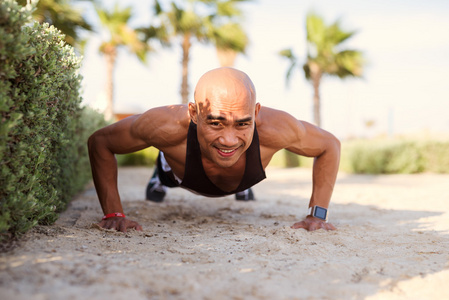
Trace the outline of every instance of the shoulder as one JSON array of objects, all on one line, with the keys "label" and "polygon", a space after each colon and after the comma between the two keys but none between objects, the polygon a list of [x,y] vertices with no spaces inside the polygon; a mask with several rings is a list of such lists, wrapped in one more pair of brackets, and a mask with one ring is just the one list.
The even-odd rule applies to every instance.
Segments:
[{"label": "shoulder", "polygon": [[305,135],[305,128],[303,122],[297,119],[287,112],[267,107],[261,107],[260,111],[256,119],[256,123],[259,136],[260,144],[267,147],[280,149],[288,147],[292,141],[300,139],[301,137]]},{"label": "shoulder", "polygon": [[190,121],[190,118],[187,105],[172,105],[168,106],[164,106],[151,109],[136,117],[132,125],[131,133],[136,136],[147,141],[149,145],[155,146],[157,148],[161,148],[169,146],[174,146],[179,143],[183,142],[186,138]]},{"label": "shoulder", "polygon": [[296,154],[312,157],[316,157],[328,150],[335,152],[335,149],[340,149],[340,142],[336,137],[326,130],[304,121],[298,120],[288,113],[277,110],[266,108],[260,112],[256,120],[259,136],[260,143],[261,147],[265,147],[266,152],[270,154],[270,151],[274,152],[284,148]]}]

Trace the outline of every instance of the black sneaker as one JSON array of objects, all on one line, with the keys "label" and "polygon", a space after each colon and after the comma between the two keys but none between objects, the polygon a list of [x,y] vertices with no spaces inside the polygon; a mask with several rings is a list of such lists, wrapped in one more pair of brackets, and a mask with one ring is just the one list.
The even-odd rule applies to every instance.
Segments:
[{"label": "black sneaker", "polygon": [[150,201],[157,202],[162,202],[166,194],[167,187],[163,185],[160,181],[158,174],[158,170],[156,166],[154,173],[147,186],[146,191],[146,199]]},{"label": "black sneaker", "polygon": [[248,201],[255,200],[255,198],[251,188],[250,188],[240,192],[236,193],[235,196],[236,200],[241,201]]}]

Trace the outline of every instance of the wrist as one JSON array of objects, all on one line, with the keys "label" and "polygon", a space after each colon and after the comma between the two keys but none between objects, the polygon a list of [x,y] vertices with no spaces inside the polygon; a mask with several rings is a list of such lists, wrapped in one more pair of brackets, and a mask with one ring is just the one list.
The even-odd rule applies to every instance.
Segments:
[{"label": "wrist", "polygon": [[307,218],[308,216],[313,217],[321,220],[327,222],[328,218],[328,211],[326,208],[316,205],[309,207]]},{"label": "wrist", "polygon": [[103,220],[114,217],[121,217],[125,218],[126,217],[125,214],[117,212],[113,213],[110,213],[103,216],[102,220]]}]

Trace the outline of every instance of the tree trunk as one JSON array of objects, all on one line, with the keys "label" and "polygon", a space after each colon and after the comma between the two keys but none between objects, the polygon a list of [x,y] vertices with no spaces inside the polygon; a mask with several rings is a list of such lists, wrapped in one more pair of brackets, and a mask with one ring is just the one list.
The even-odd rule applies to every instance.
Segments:
[{"label": "tree trunk", "polygon": [[189,101],[189,93],[188,74],[189,54],[191,45],[190,38],[191,35],[188,32],[184,37],[182,44],[182,74],[181,93],[182,103],[186,105]]},{"label": "tree trunk", "polygon": [[113,119],[114,115],[113,106],[113,97],[114,87],[113,76],[116,59],[117,53],[115,47],[110,47],[105,50],[106,66],[107,73],[106,78],[106,106],[104,114],[105,120],[109,121]]},{"label": "tree trunk", "polygon": [[232,67],[234,64],[237,54],[237,52],[231,49],[228,49],[216,48],[218,60],[219,60],[221,68],[222,67]]},{"label": "tree trunk", "polygon": [[321,127],[321,122],[320,103],[320,97],[319,90],[320,80],[315,78],[316,79],[312,79],[313,81],[314,94],[313,99],[313,107],[314,123],[319,127]]},{"label": "tree trunk", "polygon": [[310,74],[312,82],[314,92],[313,101],[313,109],[314,123],[319,127],[321,127],[321,123],[320,102],[320,93],[319,89],[321,77],[322,77],[322,73],[318,65],[314,63],[310,63]]}]

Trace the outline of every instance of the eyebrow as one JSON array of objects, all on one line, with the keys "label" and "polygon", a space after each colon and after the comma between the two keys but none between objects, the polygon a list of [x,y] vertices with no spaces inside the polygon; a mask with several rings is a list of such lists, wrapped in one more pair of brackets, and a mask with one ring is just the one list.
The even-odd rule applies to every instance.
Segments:
[{"label": "eyebrow", "polygon": [[226,118],[222,116],[216,116],[209,114],[211,115],[207,115],[207,120],[218,120],[222,121],[226,120]]},{"label": "eyebrow", "polygon": [[[226,119],[225,117],[221,116],[207,115],[207,120],[214,120],[225,121]],[[252,121],[252,117],[251,116],[249,117],[243,118],[235,121],[235,123],[243,123],[247,122]]]},{"label": "eyebrow", "polygon": [[252,117],[247,117],[242,119],[236,120],[236,123],[243,123],[247,122],[252,121]]}]

